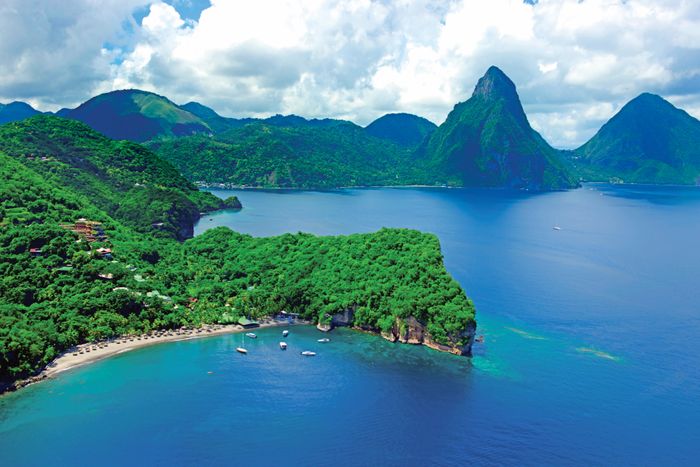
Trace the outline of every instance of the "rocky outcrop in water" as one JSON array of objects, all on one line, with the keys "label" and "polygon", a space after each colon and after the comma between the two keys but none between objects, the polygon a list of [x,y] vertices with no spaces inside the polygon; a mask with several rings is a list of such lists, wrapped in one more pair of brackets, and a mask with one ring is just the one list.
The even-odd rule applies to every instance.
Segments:
[{"label": "rocky outcrop in water", "polygon": [[425,345],[436,350],[467,356],[471,355],[471,350],[474,340],[476,327],[473,324],[455,335],[448,336],[449,345],[436,342],[427,330],[425,325],[412,316],[405,319],[397,318],[389,332],[380,332],[382,337],[392,342],[398,342],[417,345]]},{"label": "rocky outcrop in water", "polygon": [[[436,341],[427,330],[425,325],[412,316],[404,319],[398,317],[388,332],[375,329],[361,328],[361,330],[379,334],[388,341],[417,345],[424,345],[437,350],[470,357],[475,335],[476,325],[472,324],[460,332],[453,335],[448,336],[448,344],[443,344]],[[316,328],[326,333],[339,326],[349,326],[353,328],[354,308],[350,308],[330,316],[326,322],[319,322]]]}]

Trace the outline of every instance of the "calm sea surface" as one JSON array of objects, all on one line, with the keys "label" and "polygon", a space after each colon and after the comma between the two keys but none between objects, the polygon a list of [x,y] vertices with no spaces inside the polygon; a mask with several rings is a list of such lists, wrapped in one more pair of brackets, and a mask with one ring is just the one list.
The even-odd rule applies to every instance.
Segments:
[{"label": "calm sea surface", "polygon": [[[700,460],[700,189],[590,186],[578,190],[536,195],[483,190],[379,189],[311,192],[215,191],[218,196],[239,195],[244,211],[215,213],[201,220],[196,232],[223,225],[258,237],[301,231],[325,235],[375,231],[383,226],[416,228],[439,235],[447,267],[477,305],[479,330],[487,340],[475,346],[472,360],[411,346],[394,345],[379,338],[347,330],[332,331],[330,344],[316,343],[321,334],[312,327],[292,327],[288,352],[279,351],[280,329],[260,330],[258,340],[245,343],[250,353],[245,358],[233,352],[243,337],[234,335],[168,344],[134,351],[66,373],[52,380],[0,398],[0,465],[401,465],[511,464],[516,465],[697,465]],[[299,350],[317,350],[317,358],[301,358]]]}]

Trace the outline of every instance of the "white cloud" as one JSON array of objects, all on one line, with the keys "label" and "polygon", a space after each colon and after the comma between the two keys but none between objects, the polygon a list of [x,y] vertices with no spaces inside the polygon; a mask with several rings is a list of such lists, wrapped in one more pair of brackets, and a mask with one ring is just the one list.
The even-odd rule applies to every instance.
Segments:
[{"label": "white cloud", "polygon": [[[541,0],[534,6],[518,0],[213,0],[197,19],[184,19],[177,9],[183,2],[143,0],[70,0],[65,5],[5,0],[0,8],[0,99],[21,98],[46,106],[72,104],[97,92],[133,86],[159,92],[180,103],[195,99],[229,116],[295,113],[309,117],[343,116],[364,124],[388,111],[405,111],[421,114],[440,124],[454,104],[469,97],[475,83],[491,63],[501,67],[518,85],[520,96],[534,126],[555,146],[571,147],[583,142],[624,103],[643,91],[657,92],[695,113],[700,106],[700,3],[683,0]],[[130,20],[133,9],[147,4],[142,21]]]}]

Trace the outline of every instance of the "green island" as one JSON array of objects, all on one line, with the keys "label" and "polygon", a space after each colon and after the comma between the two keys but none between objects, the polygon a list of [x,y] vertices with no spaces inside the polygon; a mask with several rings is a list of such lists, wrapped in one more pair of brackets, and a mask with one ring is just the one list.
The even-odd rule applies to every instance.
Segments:
[{"label": "green island", "polygon": [[110,140],[80,122],[44,115],[0,126],[0,296],[0,380],[3,390],[38,372],[62,352],[77,344],[157,329],[237,322],[240,317],[256,319],[287,310],[322,326],[331,324],[338,314],[352,314],[352,326],[379,333],[392,340],[420,343],[462,354],[470,353],[475,327],[475,307],[445,268],[437,237],[407,229],[383,229],[375,233],[322,238],[304,233],[259,239],[219,227],[191,239],[193,224],[204,210],[241,208],[238,199],[221,200],[208,193],[200,192],[168,163],[137,143]]}]

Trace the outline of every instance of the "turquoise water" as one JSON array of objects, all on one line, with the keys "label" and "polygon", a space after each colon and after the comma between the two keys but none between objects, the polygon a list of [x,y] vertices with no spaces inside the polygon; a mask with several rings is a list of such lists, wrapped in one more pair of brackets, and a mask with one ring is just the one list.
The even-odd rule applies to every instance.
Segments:
[{"label": "turquoise water", "polygon": [[[332,331],[330,344],[317,344],[318,331],[309,327],[293,327],[287,353],[278,350],[279,329],[262,330],[244,358],[233,351],[242,337],[224,336],[150,347],[103,361],[0,399],[0,464],[20,465],[171,464],[288,465],[463,465],[467,463],[526,465],[696,465],[700,454],[700,294],[700,190],[691,188],[612,187],[591,185],[579,190],[534,195],[482,190],[378,189],[313,192],[218,191],[217,196],[238,195],[246,207],[242,212],[220,212],[203,219],[196,232],[223,225],[258,236],[300,231],[329,234],[373,231],[383,226],[419,228],[439,235],[447,267],[475,302],[485,343],[476,345],[471,361],[419,347],[394,345],[375,337],[346,330]],[[318,350],[317,358],[301,358],[299,349]]]}]

